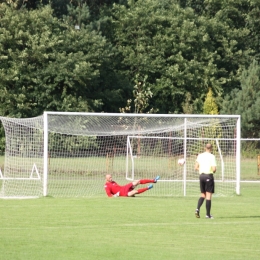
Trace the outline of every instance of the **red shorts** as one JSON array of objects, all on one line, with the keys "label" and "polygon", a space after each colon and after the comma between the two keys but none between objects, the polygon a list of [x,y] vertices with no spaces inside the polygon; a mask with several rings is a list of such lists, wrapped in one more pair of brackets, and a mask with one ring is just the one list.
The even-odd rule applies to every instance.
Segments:
[{"label": "red shorts", "polygon": [[133,184],[131,183],[128,184],[124,186],[122,186],[122,188],[120,190],[119,196],[123,196],[127,197],[128,196],[128,192],[132,191],[134,188],[133,189]]}]

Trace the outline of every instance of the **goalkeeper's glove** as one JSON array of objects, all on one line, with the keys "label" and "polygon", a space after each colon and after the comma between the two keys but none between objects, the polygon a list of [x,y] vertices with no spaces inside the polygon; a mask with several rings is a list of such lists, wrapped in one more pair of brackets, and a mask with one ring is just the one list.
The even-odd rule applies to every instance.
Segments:
[{"label": "goalkeeper's glove", "polygon": [[119,192],[117,192],[117,193],[112,196],[114,197],[119,197]]}]

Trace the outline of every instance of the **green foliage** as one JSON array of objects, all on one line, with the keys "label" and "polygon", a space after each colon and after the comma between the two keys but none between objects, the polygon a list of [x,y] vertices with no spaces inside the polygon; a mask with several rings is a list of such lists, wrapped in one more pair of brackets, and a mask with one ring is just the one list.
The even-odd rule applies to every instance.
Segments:
[{"label": "green foliage", "polygon": [[[259,142],[255,141],[242,141],[241,144],[241,156],[244,158],[248,158],[253,159],[257,158],[258,155],[260,155],[260,146]],[[260,168],[260,165],[259,166]]]},{"label": "green foliage", "polygon": [[[211,88],[209,88],[209,90],[206,96],[203,107],[203,113],[206,114],[213,115],[217,115],[218,113],[218,107],[216,103],[214,96],[213,98],[213,93]],[[202,137],[204,136],[217,138],[221,138],[222,136],[222,128],[220,124],[219,123],[218,119],[212,119],[211,123],[209,127],[204,127],[204,128],[202,132]],[[212,144],[213,146],[213,153],[216,154],[218,149],[214,141]]]},{"label": "green foliage", "polygon": [[74,29],[74,26],[70,26],[68,19],[64,19],[64,24],[52,15],[52,10],[49,5],[36,10],[30,11],[23,9],[17,11],[4,4],[0,6],[0,11],[2,18],[0,32],[1,36],[0,45],[1,60],[0,67],[0,90],[1,98],[0,111],[1,115],[6,115],[18,117],[30,117],[42,114],[43,110],[80,111],[98,110],[102,103],[97,94],[100,91],[95,89],[100,85],[100,71],[103,63],[106,63],[109,59],[111,48],[103,37],[86,25],[83,24],[80,31]]},{"label": "green foliage", "polygon": [[194,106],[193,111],[202,112],[202,105],[200,100],[205,98],[206,92],[211,85],[218,99],[232,86],[238,84],[239,64],[244,63],[248,54],[245,50],[245,45],[238,45],[239,40],[248,35],[249,31],[242,28],[235,30],[225,22],[221,16],[211,17],[199,16],[190,8],[181,8],[175,1],[169,0],[164,1],[154,0],[146,0],[133,3],[127,7],[123,5],[114,5],[113,9],[115,42],[122,57],[122,67],[128,70],[127,76],[130,78],[136,73],[149,76],[147,81],[154,95],[151,104],[161,112],[167,113],[172,112],[181,113],[183,101],[185,104],[186,93],[189,92]]},{"label": "green foliage", "polygon": [[[56,134],[53,133],[49,135],[49,152],[51,157],[61,156],[62,158],[65,154],[67,157],[74,156],[75,156],[75,152],[77,154],[81,153],[78,151],[85,151],[83,150],[93,149],[97,148],[98,145],[96,141],[96,137],[92,136],[72,136]],[[58,139],[59,145],[60,143],[58,150],[57,147],[53,144],[56,144]]]},{"label": "green foliage", "polygon": [[213,93],[211,88],[209,88],[209,90],[206,96],[206,97],[203,108],[203,114],[216,115],[218,114],[218,107],[213,96]]},{"label": "green foliage", "polygon": [[[253,57],[259,61],[260,2],[255,0],[206,1],[200,0],[145,0],[141,1],[131,0],[25,0],[0,0],[0,114],[5,116],[26,117],[38,116],[45,110],[115,112],[126,103],[131,106],[131,111],[158,111],[162,113],[204,113],[204,103],[209,87],[212,88],[216,105],[221,112],[224,97],[229,96],[233,99],[244,85],[242,71],[248,67]],[[254,96],[256,103],[249,109],[238,109],[234,112],[243,115],[243,133],[257,136],[258,121],[257,117],[259,104]],[[140,76],[139,83],[145,78],[145,87],[136,83],[136,75]],[[80,30],[75,30],[75,25],[79,25]]]},{"label": "green foliage", "polygon": [[68,20],[68,22],[75,26],[79,26],[78,27],[79,30],[82,26],[82,25],[87,24],[90,19],[90,14],[89,9],[87,5],[81,1],[77,0],[78,4],[75,6],[71,5],[67,5],[68,16],[66,17]]},{"label": "green foliage", "polygon": [[[146,113],[144,112],[151,113],[155,112],[157,111],[152,108],[148,111],[146,111],[149,105],[149,100],[152,98],[153,94],[150,89],[150,88],[146,86],[147,75],[143,80],[139,80],[139,75],[136,75],[135,81],[135,85],[133,90],[133,94],[134,100],[130,99],[127,100],[127,105],[123,108],[118,109],[122,113],[128,112],[137,113]],[[134,104],[132,107],[132,102]],[[131,108],[134,107],[134,110]]]},{"label": "green foliage", "polygon": [[250,34],[247,40],[248,47],[251,48],[255,55],[255,57],[259,62],[260,54],[259,35],[258,33],[260,29],[260,2],[257,0],[251,0],[250,2],[249,0],[250,7],[248,11],[249,12],[245,12],[246,22],[247,22],[246,25],[249,30],[250,30]]},{"label": "green foliage", "polygon": [[2,125],[1,124],[0,131],[0,155],[3,155],[5,152],[5,138],[4,129]]},{"label": "green foliage", "polygon": [[260,125],[260,77],[260,67],[257,61],[253,60],[249,67],[242,72],[241,79],[241,90],[237,89],[232,90],[231,95],[227,95],[223,103],[221,113],[226,114],[237,114],[241,115],[242,137],[249,138],[256,138],[260,137],[259,129]]}]

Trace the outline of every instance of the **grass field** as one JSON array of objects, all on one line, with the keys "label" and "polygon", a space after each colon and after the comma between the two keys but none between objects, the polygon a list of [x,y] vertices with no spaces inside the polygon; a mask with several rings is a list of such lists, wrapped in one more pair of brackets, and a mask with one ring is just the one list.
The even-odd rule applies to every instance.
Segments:
[{"label": "grass field", "polygon": [[113,198],[101,197],[85,199],[77,199],[45,198],[30,200],[0,200],[0,260],[7,260],[64,260],[69,259],[112,260],[192,259],[260,259],[260,247],[259,243],[260,233],[260,184],[242,184],[241,186],[241,196],[228,197],[214,197],[212,204],[212,213],[215,219],[205,219],[205,204],[201,210],[201,219],[195,219],[194,212],[197,202],[197,198],[185,197],[168,198],[164,197],[147,197],[140,195],[134,198]]},{"label": "grass field", "polygon": [[[90,157],[50,158],[48,166],[48,195],[52,197],[68,197],[66,198],[97,196],[98,194],[103,195],[104,176],[108,173],[112,173],[115,180],[120,184],[126,184],[126,158],[121,155],[109,160],[104,156],[94,156]],[[194,171],[194,158],[190,158],[186,163],[186,176],[187,182],[185,187],[182,183],[184,168],[177,164],[177,158],[157,157],[143,157],[135,159],[133,164],[129,164],[127,177],[132,179],[132,169],[135,169],[133,178],[138,179],[150,178],[159,175],[161,176],[160,184],[157,188],[149,192],[149,196],[182,196],[185,191],[188,196],[197,196],[198,188],[198,173]],[[19,196],[43,196],[43,185],[42,181],[43,177],[43,160],[39,158],[33,158],[13,157],[9,156],[6,161],[7,177],[12,177],[14,178],[6,181],[0,180],[0,196]],[[225,168],[225,178],[222,179],[222,168],[221,164],[214,176],[216,183],[216,195],[221,196],[232,195],[236,192],[235,173],[235,163],[226,159]],[[260,173],[258,173],[256,158],[241,160],[241,181],[260,181]],[[36,165],[42,178],[32,180],[28,178],[33,171],[33,177],[39,177],[32,165]],[[4,157],[0,157],[0,165],[4,164]],[[27,178],[21,181],[20,177]],[[3,173],[4,168],[1,166]]]}]

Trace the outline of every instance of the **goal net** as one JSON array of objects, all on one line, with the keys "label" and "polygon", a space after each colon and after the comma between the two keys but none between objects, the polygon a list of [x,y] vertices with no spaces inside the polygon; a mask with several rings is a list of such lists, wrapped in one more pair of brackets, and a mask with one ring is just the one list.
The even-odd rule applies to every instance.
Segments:
[{"label": "goal net", "polygon": [[[199,192],[198,173],[193,170],[197,154],[203,152],[206,143],[212,143],[217,160],[217,171],[214,175],[216,183],[216,196],[227,196],[240,193],[240,117],[232,115],[227,116],[213,115],[131,114],[52,112],[45,112],[44,115],[35,118],[23,119],[0,117],[5,131],[6,148],[4,166],[0,170],[0,197],[39,197],[43,196],[64,197],[75,197],[106,196],[104,190],[105,174],[112,174],[114,180],[123,185],[135,179],[153,178],[158,175],[162,176],[156,186],[142,196],[198,196]],[[178,158],[186,160],[183,165],[178,165]]]}]

